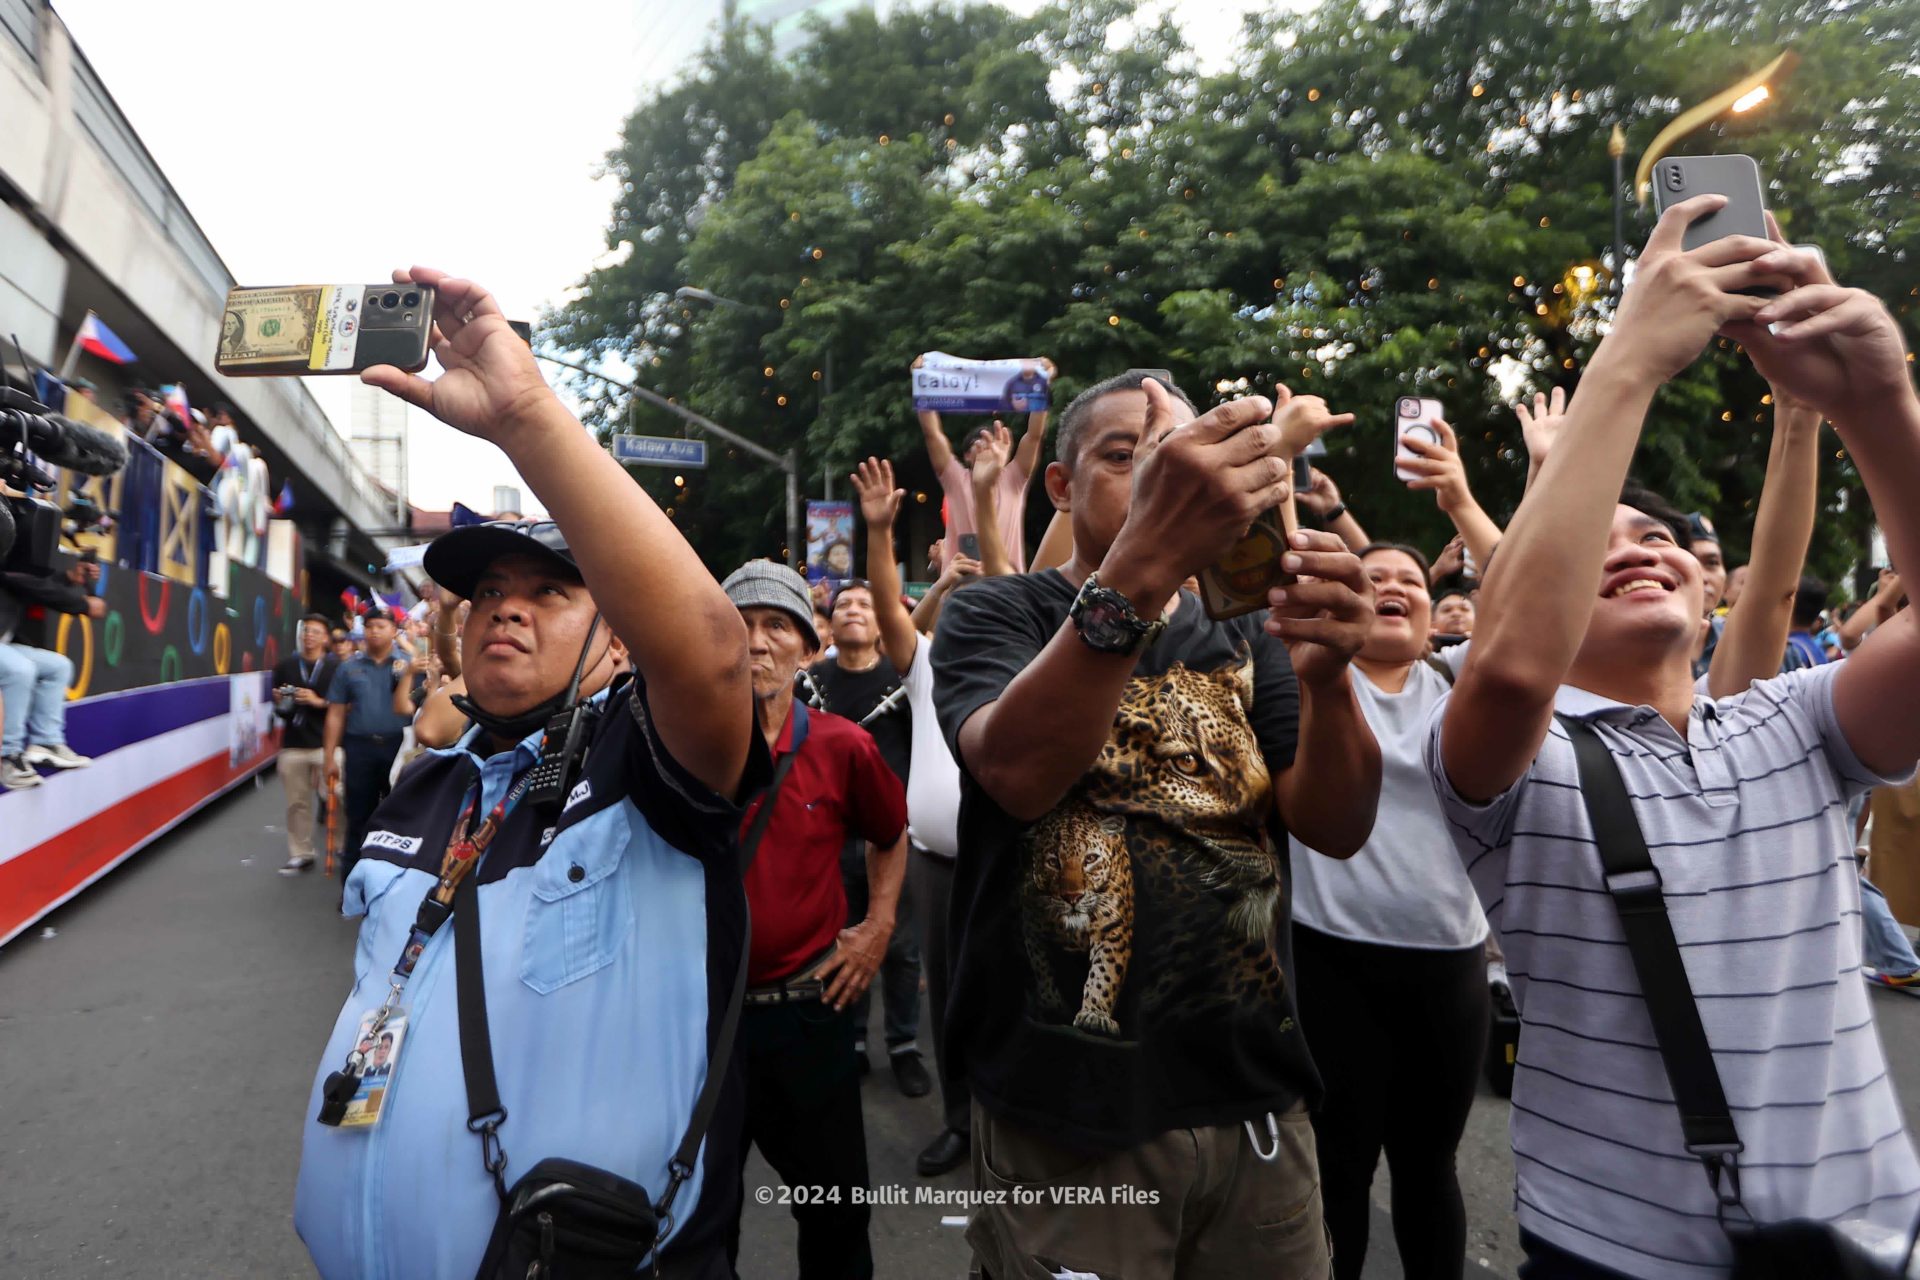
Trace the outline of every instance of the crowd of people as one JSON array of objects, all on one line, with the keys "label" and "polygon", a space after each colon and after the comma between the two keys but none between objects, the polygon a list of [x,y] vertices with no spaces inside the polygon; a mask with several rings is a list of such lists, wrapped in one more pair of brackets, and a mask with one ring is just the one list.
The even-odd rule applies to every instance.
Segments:
[{"label": "crowd of people", "polygon": [[[1516,407],[1529,487],[1504,528],[1477,502],[1451,425],[1404,438],[1406,484],[1431,495],[1458,535],[1432,556],[1348,507],[1325,471],[1293,491],[1293,457],[1352,416],[1286,387],[1201,409],[1162,372],[1135,369],[1091,384],[1049,423],[1035,412],[1019,442],[998,422],[954,443],[935,414],[921,422],[950,516],[923,601],[902,597],[893,465],[871,457],[851,476],[866,530],[865,573],[822,595],[785,564],[755,559],[716,582],[675,527],[553,396],[483,288],[420,267],[396,276],[437,286],[439,380],[375,368],[365,380],[503,449],[554,516],[453,530],[424,563],[443,594],[412,669],[394,655],[394,624],[369,616],[365,650],[335,667],[323,618],[304,620],[291,709],[320,752],[282,767],[347,777],[346,912],[363,916],[354,982],[314,1077],[295,1220],[322,1274],[514,1274],[583,1257],[588,1241],[667,1276],[730,1277],[737,1267],[745,1155],[756,1146],[786,1188],[803,1278],[873,1274],[862,1092],[871,986],[896,1086],[941,1096],[921,1175],[972,1166],[967,1237],[980,1276],[1360,1276],[1369,1247],[1370,1187],[1383,1155],[1392,1174],[1392,1232],[1407,1276],[1460,1277],[1468,1230],[1455,1159],[1482,1066],[1491,1001],[1510,993],[1522,1023],[1512,1085],[1515,1200],[1528,1280],[1720,1276],[1782,1223],[1834,1250],[1882,1248],[1920,1212],[1920,1173],[1874,1026],[1869,986],[1920,990],[1920,964],[1858,855],[1913,833],[1920,638],[1895,567],[1920,558],[1920,401],[1896,321],[1872,294],[1835,285],[1817,253],[1737,235],[1684,250],[1683,231],[1720,199],[1701,196],[1665,213],[1575,394],[1548,388]],[[1709,513],[1684,514],[1628,475],[1652,398],[1718,334],[1736,340],[1771,387],[1775,427],[1748,563],[1731,569]],[[1822,424],[1840,433],[1875,504],[1891,561],[1871,598],[1839,618],[1806,572]],[[1215,619],[1194,582],[1271,509],[1299,511],[1264,611]],[[1059,516],[1029,558],[1019,519],[1036,473]],[[614,1196],[646,1210],[616,1244],[588,1229]],[[410,720],[422,751],[396,771],[398,733]],[[922,1064],[922,975],[934,1067]]]}]

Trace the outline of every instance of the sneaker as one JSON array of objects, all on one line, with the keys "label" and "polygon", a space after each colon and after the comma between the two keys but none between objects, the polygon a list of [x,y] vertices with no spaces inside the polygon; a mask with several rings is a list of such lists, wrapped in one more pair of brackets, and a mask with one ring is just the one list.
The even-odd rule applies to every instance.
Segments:
[{"label": "sneaker", "polygon": [[297,876],[312,867],[314,859],[310,856],[305,858],[291,857],[285,865],[278,869],[279,874],[290,877]]},{"label": "sneaker", "polygon": [[1890,974],[1871,969],[1863,970],[1867,982],[1888,989],[1901,991],[1920,997],[1920,970],[1904,974]]},{"label": "sneaker", "polygon": [[43,779],[34,769],[28,766],[22,756],[17,754],[0,758],[0,786],[16,790],[27,789],[41,785]]},{"label": "sneaker", "polygon": [[931,1090],[933,1084],[918,1052],[909,1049],[890,1053],[891,1067],[898,1086],[903,1095],[910,1098],[925,1097]]},{"label": "sneaker", "polygon": [[22,758],[28,766],[46,766],[61,770],[87,767],[95,763],[91,758],[80,755],[64,744],[51,746],[35,745],[27,747]]},{"label": "sneaker", "polygon": [[871,1062],[867,1052],[867,1045],[865,1039],[857,1039],[854,1048],[857,1074],[863,1078],[871,1073]]}]

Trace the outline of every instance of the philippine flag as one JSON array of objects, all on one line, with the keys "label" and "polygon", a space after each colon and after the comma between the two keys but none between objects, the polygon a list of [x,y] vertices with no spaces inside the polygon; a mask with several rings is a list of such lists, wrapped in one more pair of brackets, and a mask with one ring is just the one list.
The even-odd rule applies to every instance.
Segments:
[{"label": "philippine flag", "polygon": [[90,353],[117,365],[129,364],[137,361],[136,354],[91,311],[87,311],[77,335],[81,348]]},{"label": "philippine flag", "polygon": [[290,480],[283,482],[283,487],[273,504],[272,510],[275,515],[287,515],[294,509],[295,497]]}]

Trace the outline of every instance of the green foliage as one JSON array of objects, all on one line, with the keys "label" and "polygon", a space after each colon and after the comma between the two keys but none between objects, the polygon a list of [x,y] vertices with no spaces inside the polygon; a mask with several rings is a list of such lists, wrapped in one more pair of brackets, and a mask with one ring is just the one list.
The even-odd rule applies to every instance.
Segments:
[{"label": "green foliage", "polygon": [[[1370,530],[1436,546],[1449,530],[1431,502],[1391,478],[1390,404],[1402,393],[1445,402],[1482,502],[1499,518],[1516,502],[1527,466],[1506,396],[1572,380],[1608,324],[1613,230],[1610,129],[1626,128],[1629,165],[1673,115],[1794,47],[1802,65],[1762,110],[1722,119],[1678,148],[1754,154],[1789,238],[1821,242],[1841,279],[1872,284],[1908,321],[1920,279],[1916,170],[1920,165],[1919,7],[1901,0],[1651,0],[1490,6],[1486,0],[1425,0],[1395,8],[1349,0],[1251,18],[1232,69],[1203,77],[1172,25],[1146,26],[1123,0],[1090,0],[1017,17],[993,6],[851,14],[784,62],[756,34],[723,32],[686,82],[640,105],[607,167],[622,183],[607,237],[614,254],[542,328],[550,346],[628,361],[646,384],[777,449],[797,448],[810,477],[874,452],[902,464],[911,486],[932,486],[906,395],[906,366],[920,351],[1050,355],[1060,367],[1059,397],[1129,366],[1168,367],[1201,402],[1280,381],[1360,414],[1325,464]],[[1718,343],[1658,400],[1637,464],[1640,476],[1686,508],[1713,512],[1736,560],[1745,549],[1768,449],[1767,389],[1735,349]],[[644,476],[716,570],[783,546],[780,477],[717,448],[714,468],[677,494],[660,475]],[[1834,577],[1860,554],[1870,517],[1853,470],[1831,441],[1812,567]],[[602,426],[670,432],[678,426],[645,407],[601,401]],[[688,283],[746,305],[709,309],[672,300]],[[1637,246],[1649,219],[1630,205],[1625,239]],[[1046,518],[1037,484],[1029,525]]]}]

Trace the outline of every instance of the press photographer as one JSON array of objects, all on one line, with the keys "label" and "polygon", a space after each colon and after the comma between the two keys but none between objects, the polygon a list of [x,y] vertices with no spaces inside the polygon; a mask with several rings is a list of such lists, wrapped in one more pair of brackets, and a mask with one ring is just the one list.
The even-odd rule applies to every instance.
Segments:
[{"label": "press photographer", "polygon": [[[110,436],[60,417],[24,393],[5,387],[0,393],[0,465],[0,711],[0,785],[18,790],[41,785],[37,765],[64,770],[92,764],[65,744],[65,695],[73,674],[72,663],[62,655],[15,640],[28,607],[38,605],[55,612],[104,618],[105,602],[87,592],[99,580],[99,565],[87,557],[63,566],[58,550],[64,524],[60,509],[33,494],[52,490],[55,479],[40,462],[93,475],[111,475],[126,464],[125,446]],[[87,503],[84,517],[90,521],[98,517]]]}]

